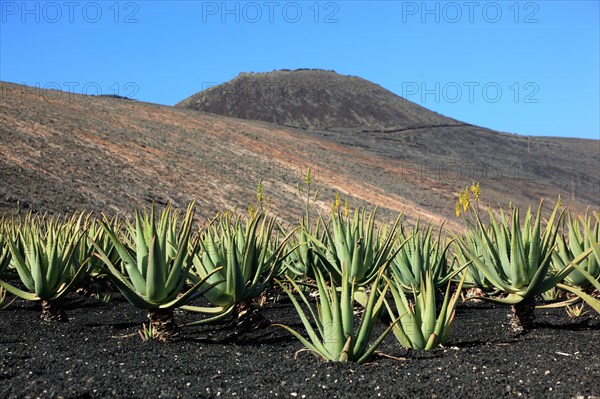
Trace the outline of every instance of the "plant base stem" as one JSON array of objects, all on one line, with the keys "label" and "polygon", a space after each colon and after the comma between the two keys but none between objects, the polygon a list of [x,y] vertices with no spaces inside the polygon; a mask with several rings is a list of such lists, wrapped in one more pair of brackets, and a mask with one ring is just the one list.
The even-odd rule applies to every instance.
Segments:
[{"label": "plant base stem", "polygon": [[170,341],[179,335],[179,329],[175,322],[173,310],[169,309],[154,309],[148,311],[148,318],[152,327],[156,333],[156,338],[160,341]]},{"label": "plant base stem", "polygon": [[41,302],[42,312],[40,318],[45,321],[52,322],[58,321],[61,322],[68,322],[68,318],[63,310],[61,305],[59,301],[54,301],[42,300]]},{"label": "plant base stem", "polygon": [[263,328],[271,324],[260,312],[259,309],[255,308],[249,301],[241,301],[240,303],[236,304],[234,309],[236,321],[236,329],[244,331],[251,331],[256,329]]},{"label": "plant base stem", "polygon": [[527,298],[516,304],[512,305],[512,315],[510,321],[510,325],[513,330],[518,333],[528,332],[532,330],[534,325],[534,318],[535,302],[534,298]]}]

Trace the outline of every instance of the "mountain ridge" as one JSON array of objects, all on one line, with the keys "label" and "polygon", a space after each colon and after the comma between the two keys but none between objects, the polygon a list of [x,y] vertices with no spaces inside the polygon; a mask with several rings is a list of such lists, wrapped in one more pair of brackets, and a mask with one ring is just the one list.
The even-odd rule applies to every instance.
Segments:
[{"label": "mountain ridge", "polygon": [[263,73],[241,73],[232,80],[199,92],[177,103],[175,107],[192,109],[249,120],[260,120],[294,128],[318,130],[365,130],[401,129],[410,126],[424,126],[434,124],[463,124],[463,123],[434,112],[407,100],[376,84],[356,76],[338,74],[334,71],[304,68],[295,70],[279,70]]}]

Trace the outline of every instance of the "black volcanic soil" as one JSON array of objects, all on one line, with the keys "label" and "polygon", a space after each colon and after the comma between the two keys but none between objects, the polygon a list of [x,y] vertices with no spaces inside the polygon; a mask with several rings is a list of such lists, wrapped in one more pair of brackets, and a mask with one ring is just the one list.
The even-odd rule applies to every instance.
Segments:
[{"label": "black volcanic soil", "polygon": [[[177,343],[142,342],[135,332],[146,317],[117,295],[109,305],[72,296],[68,311],[70,323],[49,324],[40,321],[38,307],[20,300],[0,313],[0,398],[104,398],[108,397],[145,398],[247,397],[322,398],[330,397],[471,398],[592,398],[600,396],[600,315],[589,314],[577,319],[568,318],[563,310],[537,311],[537,329],[519,338],[509,332],[507,325],[508,308],[482,304],[459,307],[454,330],[446,347],[427,352],[405,351],[389,335],[381,348],[386,354],[407,359],[402,361],[381,357],[366,365],[324,363],[308,353],[301,353],[295,361],[294,354],[302,345],[281,329],[272,327],[235,336],[225,323],[218,326],[186,328]],[[289,301],[267,304],[263,314],[273,321],[298,326],[299,320]],[[180,322],[193,320],[197,316],[181,312],[176,315]]]}]

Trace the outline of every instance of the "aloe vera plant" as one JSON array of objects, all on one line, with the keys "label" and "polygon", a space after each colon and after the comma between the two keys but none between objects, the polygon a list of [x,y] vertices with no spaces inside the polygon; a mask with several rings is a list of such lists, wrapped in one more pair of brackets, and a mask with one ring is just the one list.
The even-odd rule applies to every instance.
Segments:
[{"label": "aloe vera plant", "polygon": [[217,282],[205,284],[208,279],[221,269],[217,268],[195,283],[193,287],[182,293],[194,255],[198,249],[197,241],[189,247],[194,211],[194,202],[188,206],[178,231],[177,226],[181,215],[169,206],[163,210],[157,224],[154,205],[150,214],[136,211],[134,223],[127,221],[127,231],[121,240],[118,233],[104,221],[99,222],[111,240],[123,263],[124,272],[120,271],[98,243],[94,243],[97,253],[104,263],[106,273],[128,301],[137,308],[147,310],[150,323],[161,341],[169,340],[179,333],[172,310],[192,301],[198,295],[214,286]]},{"label": "aloe vera plant", "polygon": [[394,244],[397,239],[401,215],[396,220],[394,224],[387,230],[385,237],[375,233],[375,217],[377,208],[366,218],[366,208],[355,210],[352,220],[339,211],[332,210],[331,228],[321,219],[324,226],[325,242],[313,236],[308,236],[313,243],[315,252],[322,262],[327,272],[331,274],[336,284],[341,286],[343,275],[352,281],[359,287],[369,285],[377,276],[378,272],[392,260],[394,254],[393,249]]},{"label": "aloe vera plant", "polygon": [[286,276],[287,282],[297,291],[304,306],[308,308],[308,313],[303,308],[289,288],[280,281],[281,286],[289,296],[301,319],[305,330],[308,335],[308,339],[291,327],[279,324],[273,325],[283,328],[289,332],[303,344],[305,348],[298,351],[307,350],[326,361],[364,363],[370,359],[379,345],[392,329],[394,322],[370,345],[374,326],[381,312],[388,285],[378,290],[383,270],[376,275],[370,291],[362,317],[358,322],[354,314],[354,296],[356,292],[356,286],[348,275],[349,271],[346,267],[342,271],[341,286],[336,285],[336,280],[330,275],[330,286],[328,286],[322,271],[315,267],[314,271],[318,292],[318,303],[316,313],[306,296],[289,276]]},{"label": "aloe vera plant", "polygon": [[453,270],[449,267],[446,255],[451,242],[444,244],[442,240],[442,228],[440,228],[437,238],[433,240],[433,224],[428,225],[423,231],[418,222],[409,234],[401,233],[395,246],[400,246],[390,265],[390,270],[398,287],[406,293],[421,290],[425,276],[429,275],[433,282],[435,289],[445,284],[462,271],[461,267]]},{"label": "aloe vera plant", "polygon": [[541,228],[541,212],[543,203],[540,204],[534,220],[530,209],[527,210],[523,226],[521,226],[518,208],[512,207],[511,224],[502,210],[499,223],[489,209],[491,229],[486,228],[476,212],[480,234],[473,235],[477,240],[478,247],[483,248],[489,253],[482,258],[478,255],[477,250],[461,239],[459,243],[464,253],[495,288],[507,295],[503,297],[481,297],[485,300],[512,305],[513,314],[510,325],[516,331],[527,331],[533,328],[535,297],[554,287],[571,272],[575,265],[583,260],[584,256],[579,256],[562,269],[549,274],[550,262],[558,232],[558,225],[564,214],[558,213],[559,203],[554,209],[543,232]]},{"label": "aloe vera plant", "polygon": [[[70,265],[74,251],[84,233],[80,231],[69,233],[70,226],[61,223],[57,218],[35,217],[29,213],[26,218],[9,230],[7,244],[12,258],[11,263],[15,268],[22,283],[26,290],[18,288],[1,278],[0,285],[13,295],[29,301],[39,302],[42,308],[41,318],[48,321],[67,321],[67,317],[62,308],[60,300],[73,289],[76,281],[85,270],[85,262],[74,275],[70,273]],[[8,264],[4,262],[3,269]],[[0,275],[4,274],[2,269]]]},{"label": "aloe vera plant", "polygon": [[[462,274],[464,275],[464,287],[471,291],[478,291],[481,295],[494,295],[499,291],[486,277],[479,268],[474,265],[457,240],[452,243],[454,260],[454,271],[464,267]],[[472,229],[461,237],[462,242],[466,243],[466,247],[471,250],[473,255],[477,257],[487,264],[491,264],[493,262],[491,258],[490,251],[486,249],[486,242],[481,235],[481,230]],[[455,277],[454,280],[457,281],[461,279]]]},{"label": "aloe vera plant", "polygon": [[[86,266],[86,270],[76,283],[76,289],[78,293],[86,296],[100,298],[100,292],[99,281],[106,276],[103,267],[104,263],[98,256],[91,256],[94,252],[94,244],[100,247],[103,253],[107,255],[113,265],[120,266],[120,257],[114,245],[107,232],[97,220],[93,218],[91,213],[86,214],[82,213],[78,217],[74,216],[71,221],[72,225],[79,229],[83,229],[88,233],[79,242],[74,255],[71,269],[73,274],[84,261],[89,259]],[[110,219],[104,217],[104,223],[109,226],[114,232],[120,232],[122,227],[117,216]]]},{"label": "aloe vera plant", "polygon": [[[561,269],[574,262],[574,260],[591,251],[591,253],[578,264],[570,274],[566,276],[562,282],[556,285],[558,288],[576,295],[587,303],[595,310],[600,313],[600,299],[594,298],[591,291],[595,290],[600,293],[600,214],[595,213],[595,223],[592,228],[592,218],[588,216],[579,220],[583,229],[582,231],[579,224],[576,219],[568,218],[568,238],[560,238],[557,251],[553,254],[554,266],[557,269]],[[570,305],[573,303],[568,301],[564,303]]]},{"label": "aloe vera plant", "polygon": [[[600,221],[596,218],[596,223],[592,226],[592,218],[588,215],[579,221],[569,213],[567,220],[568,234],[564,236],[559,236],[557,240],[558,244],[556,250],[553,254],[552,262],[553,268],[559,270],[565,267],[574,259],[593,246],[594,243],[600,242]],[[567,285],[585,290],[592,285],[589,280],[575,268],[563,281]],[[578,265],[584,269],[597,280],[600,276],[600,264],[598,260],[595,256],[589,256]]]},{"label": "aloe vera plant", "polygon": [[448,281],[443,302],[437,311],[435,280],[430,272],[422,278],[418,292],[415,288],[412,294],[412,301],[408,299],[404,291],[404,286],[395,280],[391,280],[390,288],[395,306],[395,311],[386,299],[385,304],[392,321],[399,316],[399,322],[392,326],[394,334],[403,347],[420,350],[430,350],[446,343],[454,322],[455,310],[465,277],[462,277],[453,295],[449,295],[452,282]]},{"label": "aloe vera plant", "polygon": [[286,243],[293,231],[276,243],[275,218],[271,218],[264,212],[257,212],[247,220],[228,214],[223,214],[214,219],[207,229],[200,233],[199,239],[201,251],[193,256],[193,265],[190,278],[193,283],[204,280],[214,287],[203,294],[214,307],[185,306],[184,309],[211,315],[211,317],[193,322],[188,325],[198,325],[210,323],[234,314],[240,328],[252,328],[262,321],[257,309],[252,308],[251,301],[259,296],[272,281],[272,277],[277,273],[282,263],[289,253],[285,253]]}]

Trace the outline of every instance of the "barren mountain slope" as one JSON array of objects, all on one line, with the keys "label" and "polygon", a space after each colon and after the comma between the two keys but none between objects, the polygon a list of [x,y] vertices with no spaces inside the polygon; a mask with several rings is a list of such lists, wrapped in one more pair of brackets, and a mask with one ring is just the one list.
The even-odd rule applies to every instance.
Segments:
[{"label": "barren mountain slope", "polygon": [[335,191],[353,195],[355,205],[362,203],[381,203],[384,209],[417,213],[416,205],[391,196],[375,183],[355,177],[360,167],[375,172],[377,164],[386,162],[363,154],[360,150],[348,148],[293,130],[280,128],[275,125],[244,121],[163,106],[113,98],[79,96],[55,91],[42,91],[24,86],[2,83],[3,101],[0,111],[0,211],[14,210],[19,202],[22,207],[43,211],[60,212],[83,208],[111,213],[125,211],[156,201],[162,203],[170,201],[180,206],[194,199],[199,201],[199,214],[209,218],[219,210],[241,208],[255,202],[256,184],[263,178],[265,193],[275,211],[290,220],[301,212],[302,200],[297,196],[296,186],[309,166],[313,165],[314,187],[322,189],[319,205],[321,210],[328,208]]},{"label": "barren mountain slope", "polygon": [[378,185],[405,198],[409,198],[428,208],[432,205],[444,208],[443,202],[431,198],[429,190],[441,185],[442,191],[453,190],[473,180],[480,181],[489,195],[487,199],[494,203],[501,198],[522,204],[535,202],[541,197],[555,197],[560,194],[572,201],[598,206],[600,195],[600,141],[520,136],[499,133],[448,118],[408,101],[377,85],[358,77],[341,75],[331,71],[301,69],[292,71],[282,70],[265,73],[243,73],[230,81],[197,93],[181,102],[177,106],[245,119],[268,121],[282,125],[302,128],[319,137],[353,148],[395,160],[395,181],[389,182],[375,174],[366,179],[378,179]]},{"label": "barren mountain slope", "polygon": [[[296,186],[309,165],[313,166],[313,186],[321,189],[318,207],[327,210],[336,190],[351,197],[351,205],[379,204],[386,216],[403,211],[413,218],[419,217],[439,222],[448,218],[450,226],[460,226],[453,214],[456,191],[472,181],[472,176],[463,172],[471,159],[465,154],[504,166],[506,162],[523,157],[539,168],[525,177],[490,173],[479,177],[485,201],[506,203],[511,199],[519,205],[535,205],[540,196],[553,197],[560,194],[581,211],[588,204],[598,207],[598,176],[594,170],[600,163],[598,141],[531,138],[528,153],[527,138],[500,134],[469,126],[455,128],[442,136],[434,129],[394,133],[342,134],[330,133],[326,136],[266,123],[241,120],[201,112],[120,99],[82,96],[53,91],[45,91],[8,83],[1,83],[2,99],[0,106],[0,213],[15,210],[19,201],[22,207],[58,213],[82,208],[111,213],[131,210],[136,206],[171,201],[180,206],[196,198],[200,217],[211,217],[218,210],[246,207],[255,201],[256,184],[262,177],[266,198],[271,197],[272,209],[289,221],[301,213],[303,204],[296,192]],[[437,161],[446,162],[437,173],[427,167]]]}]

